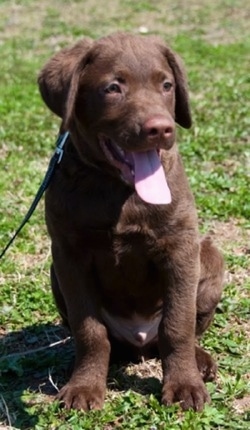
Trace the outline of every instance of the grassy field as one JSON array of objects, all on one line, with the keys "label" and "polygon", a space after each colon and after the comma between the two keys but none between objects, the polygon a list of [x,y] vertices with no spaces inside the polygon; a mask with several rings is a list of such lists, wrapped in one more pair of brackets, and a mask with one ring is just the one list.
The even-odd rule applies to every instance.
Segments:
[{"label": "grassy field", "polygon": [[159,34],[183,57],[188,72],[193,112],[193,128],[188,131],[178,130],[179,145],[197,204],[202,232],[209,232],[224,253],[227,265],[225,290],[212,327],[203,340],[203,345],[218,359],[219,369],[217,381],[207,385],[213,401],[200,415],[190,411],[183,413],[175,406],[168,408],[160,406],[161,376],[160,364],[154,360],[136,365],[110,368],[106,401],[104,410],[87,414],[62,410],[53,398],[58,388],[64,383],[73,354],[73,345],[68,333],[62,328],[51,296],[49,283],[50,247],[45,227],[42,201],[29,223],[0,263],[0,429],[74,429],[109,430],[113,429],[182,430],[218,429],[241,430],[250,428],[250,331],[249,320],[250,298],[250,193],[249,91],[249,3],[245,0],[192,0],[188,1],[108,0],[102,3],[96,0],[0,0],[0,54],[1,62],[0,87],[0,252],[23,218],[44,175],[56,138],[58,121],[42,103],[36,83],[37,75],[44,62],[57,50],[83,36],[98,37],[116,30]]}]

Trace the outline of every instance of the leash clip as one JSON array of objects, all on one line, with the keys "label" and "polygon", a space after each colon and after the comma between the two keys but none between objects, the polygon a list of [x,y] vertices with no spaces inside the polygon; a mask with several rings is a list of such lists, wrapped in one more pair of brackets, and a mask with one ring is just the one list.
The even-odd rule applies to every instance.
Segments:
[{"label": "leash clip", "polygon": [[60,163],[64,153],[64,150],[63,149],[58,147],[57,149],[56,147],[55,153],[56,153],[58,157],[57,164],[58,164]]},{"label": "leash clip", "polygon": [[64,153],[64,148],[63,150],[66,141],[69,135],[69,133],[68,131],[61,135],[60,134],[57,145],[55,152],[58,158],[57,160],[57,164],[59,164],[60,163]]}]

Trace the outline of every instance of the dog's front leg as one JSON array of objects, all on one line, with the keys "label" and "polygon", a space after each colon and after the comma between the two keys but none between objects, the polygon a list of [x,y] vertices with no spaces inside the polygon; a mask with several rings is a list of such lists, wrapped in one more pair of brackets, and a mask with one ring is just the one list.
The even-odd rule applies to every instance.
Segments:
[{"label": "dog's front leg", "polygon": [[65,303],[65,307],[67,312],[67,319],[75,341],[76,354],[74,370],[69,381],[60,391],[57,397],[64,405],[67,408],[81,409],[86,410],[95,409],[99,409],[103,406],[106,388],[106,383],[110,352],[110,344],[107,335],[107,331],[100,318],[98,298],[91,269],[86,267],[86,262],[81,264],[74,260],[73,262],[69,255],[62,257],[62,252],[53,252],[54,256],[54,268],[58,283],[58,287]]},{"label": "dog's front leg", "polygon": [[163,370],[163,383],[162,400],[163,404],[169,405],[175,402],[180,402],[181,407],[185,410],[191,408],[198,410],[202,410],[205,402],[209,400],[209,396],[196,364],[195,351],[196,298],[199,278],[199,244],[190,244],[190,240],[185,244],[182,237],[180,249],[178,246],[178,241],[172,244],[170,255],[166,269],[166,284],[164,294],[163,317],[159,327],[159,346]]}]

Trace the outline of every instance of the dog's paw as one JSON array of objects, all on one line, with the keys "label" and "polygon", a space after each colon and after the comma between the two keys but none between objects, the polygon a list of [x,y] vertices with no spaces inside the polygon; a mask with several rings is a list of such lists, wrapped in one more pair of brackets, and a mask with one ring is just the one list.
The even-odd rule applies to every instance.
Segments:
[{"label": "dog's paw", "polygon": [[212,358],[210,354],[205,351],[200,347],[196,346],[196,350],[195,350],[197,366],[201,376],[204,381],[206,382],[215,380],[217,371],[217,365],[213,358]]},{"label": "dog's paw", "polygon": [[197,375],[199,376],[193,379],[191,375],[189,376],[180,375],[180,380],[178,381],[174,380],[173,382],[171,379],[164,383],[162,393],[162,403],[167,406],[169,406],[176,402],[178,402],[183,410],[193,409],[196,411],[201,411],[203,408],[205,403],[210,401],[210,397],[204,384],[199,374]]},{"label": "dog's paw", "polygon": [[103,406],[105,395],[105,388],[97,384],[89,385],[91,386],[84,385],[80,385],[74,384],[69,381],[59,392],[56,398],[60,403],[63,406],[67,409],[73,409],[82,410],[86,411],[94,409],[101,409]]}]

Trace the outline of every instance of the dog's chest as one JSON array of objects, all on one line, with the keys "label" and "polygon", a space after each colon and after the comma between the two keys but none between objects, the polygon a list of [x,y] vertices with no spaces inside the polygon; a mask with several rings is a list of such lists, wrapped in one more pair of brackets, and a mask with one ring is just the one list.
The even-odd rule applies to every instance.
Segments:
[{"label": "dog's chest", "polygon": [[107,309],[102,308],[102,317],[104,322],[111,334],[117,339],[121,341],[125,341],[137,347],[143,347],[149,344],[157,341],[158,333],[158,328],[162,317],[160,312],[155,313],[154,315],[149,318],[147,318],[135,313],[129,318],[125,318],[113,315],[106,310]]},{"label": "dog's chest", "polygon": [[[143,226],[135,223],[126,225],[125,223],[118,225],[116,230],[112,238],[109,248],[100,250],[94,253],[94,270],[97,283],[105,307],[110,313],[119,315],[123,319],[114,321],[113,318],[106,317],[112,327],[113,331],[116,331],[115,327],[119,325],[122,333],[128,340],[134,330],[140,332],[140,327],[142,328],[141,332],[146,333],[141,336],[143,342],[148,342],[156,335],[157,329],[154,316],[158,304],[162,299],[165,276],[161,262],[166,258],[166,249],[161,257],[162,251],[158,245],[158,240],[154,235],[147,231],[144,220]],[[133,344],[135,340],[134,334],[130,340]],[[156,327],[153,334],[151,334],[153,327]],[[138,315],[146,315],[147,317],[138,317]]]}]

